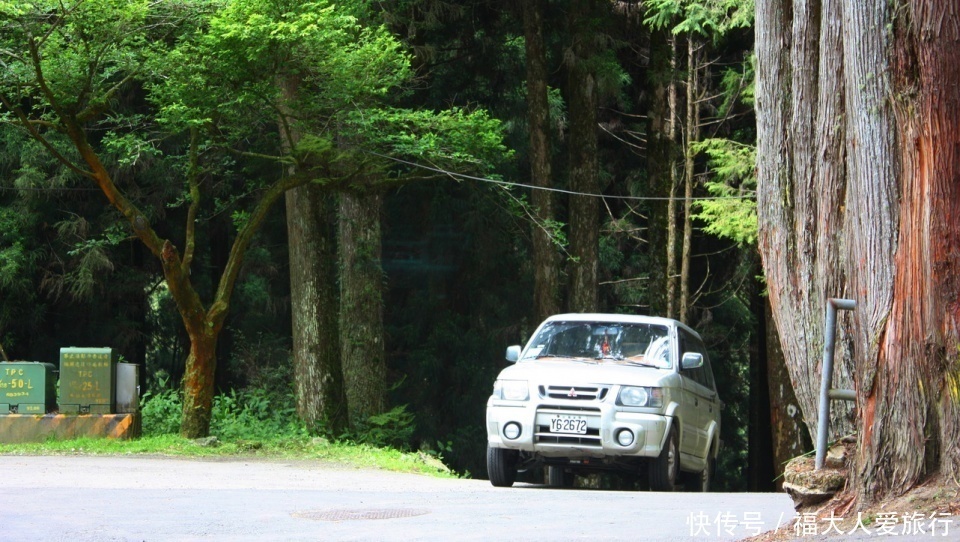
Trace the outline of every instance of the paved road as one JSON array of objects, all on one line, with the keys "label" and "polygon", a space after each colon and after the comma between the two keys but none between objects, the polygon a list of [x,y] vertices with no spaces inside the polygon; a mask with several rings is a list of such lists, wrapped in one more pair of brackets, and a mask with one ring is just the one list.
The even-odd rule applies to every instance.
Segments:
[{"label": "paved road", "polygon": [[341,467],[309,461],[195,460],[147,457],[36,457],[0,456],[0,541],[108,541],[225,540],[235,541],[550,540],[642,540],[657,541],[706,540],[737,540],[794,520],[792,501],[783,494],[701,494],[549,489],[541,486],[520,484],[501,490],[482,480],[457,480]]}]

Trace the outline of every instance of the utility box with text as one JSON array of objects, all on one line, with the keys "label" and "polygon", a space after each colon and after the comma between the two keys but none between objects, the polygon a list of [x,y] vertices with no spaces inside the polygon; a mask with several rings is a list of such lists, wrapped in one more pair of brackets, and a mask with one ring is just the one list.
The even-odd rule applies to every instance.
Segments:
[{"label": "utility box with text", "polygon": [[56,392],[55,366],[49,363],[31,362],[5,362],[0,364],[0,414],[36,414],[43,415],[54,409]]},{"label": "utility box with text", "polygon": [[116,383],[116,355],[112,348],[84,348],[70,347],[60,349],[60,379],[58,400],[60,412],[69,414],[76,413],[105,414],[113,413]]}]

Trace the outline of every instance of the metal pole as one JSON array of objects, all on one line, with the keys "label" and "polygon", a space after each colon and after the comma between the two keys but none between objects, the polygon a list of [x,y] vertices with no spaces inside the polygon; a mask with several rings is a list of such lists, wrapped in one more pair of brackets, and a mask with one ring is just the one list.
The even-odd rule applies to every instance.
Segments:
[{"label": "metal pole", "polygon": [[819,413],[817,433],[817,443],[815,465],[815,470],[822,469],[825,459],[829,429],[830,395],[832,385],[835,345],[836,310],[854,310],[856,306],[855,301],[846,299],[828,298],[827,304],[824,345],[822,363],[822,375],[819,406]]}]

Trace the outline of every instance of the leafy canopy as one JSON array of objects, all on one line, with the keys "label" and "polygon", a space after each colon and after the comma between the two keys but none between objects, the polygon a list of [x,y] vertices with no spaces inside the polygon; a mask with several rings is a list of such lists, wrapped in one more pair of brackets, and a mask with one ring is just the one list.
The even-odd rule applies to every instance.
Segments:
[{"label": "leafy canopy", "polygon": [[644,5],[647,10],[647,15],[644,20],[645,24],[655,29],[669,28],[673,34],[695,34],[700,36],[717,38],[734,29],[752,27],[755,9],[753,0],[645,0]]},{"label": "leafy canopy", "polygon": [[713,179],[704,183],[711,195],[720,199],[704,199],[696,201],[701,211],[695,217],[706,222],[705,231],[716,236],[730,239],[741,245],[752,245],[756,243],[758,232],[758,222],[755,197],[756,191],[756,146],[743,144],[730,139],[712,138],[693,144],[694,151],[706,153]]}]

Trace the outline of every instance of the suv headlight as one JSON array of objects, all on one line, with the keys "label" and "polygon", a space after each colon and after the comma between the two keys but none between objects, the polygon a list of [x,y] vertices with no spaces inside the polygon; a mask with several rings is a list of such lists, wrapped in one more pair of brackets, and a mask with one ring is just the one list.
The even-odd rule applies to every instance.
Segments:
[{"label": "suv headlight", "polygon": [[626,386],[621,388],[618,397],[618,403],[623,406],[640,407],[647,407],[658,408],[663,406],[663,396],[661,388],[641,387],[636,387]]},{"label": "suv headlight", "polygon": [[494,385],[493,396],[499,399],[522,401],[528,400],[529,396],[529,386],[527,381],[513,380],[497,380]]}]

